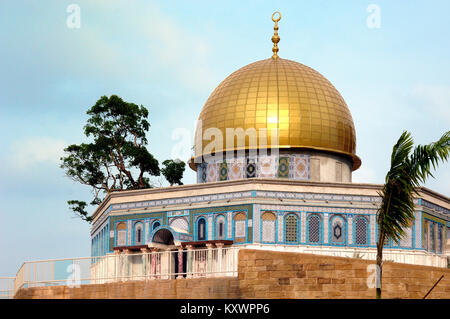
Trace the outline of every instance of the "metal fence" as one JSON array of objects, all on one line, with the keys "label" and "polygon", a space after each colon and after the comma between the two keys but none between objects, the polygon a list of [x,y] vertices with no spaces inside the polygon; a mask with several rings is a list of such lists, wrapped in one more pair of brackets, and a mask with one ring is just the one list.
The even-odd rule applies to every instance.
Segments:
[{"label": "metal fence", "polygon": [[0,277],[0,299],[9,299],[13,297],[14,279],[16,278],[12,277]]},{"label": "metal fence", "polygon": [[25,262],[19,270],[14,281],[14,294],[21,288],[63,285],[74,287],[82,285],[134,280],[173,279],[180,277],[190,278],[209,277],[237,276],[238,260],[238,247],[205,249],[177,251],[171,251],[129,254],[118,254],[96,257],[61,259]]}]

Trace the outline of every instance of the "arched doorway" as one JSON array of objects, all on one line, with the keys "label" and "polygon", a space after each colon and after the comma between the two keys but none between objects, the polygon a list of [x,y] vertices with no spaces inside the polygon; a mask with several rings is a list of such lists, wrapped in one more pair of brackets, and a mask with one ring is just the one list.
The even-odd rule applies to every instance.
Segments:
[{"label": "arched doorway", "polygon": [[174,245],[174,239],[172,233],[167,229],[163,228],[163,229],[158,230],[153,236],[152,242],[155,243],[167,245]]},{"label": "arched doorway", "polygon": [[[170,246],[157,257],[157,262],[159,265],[160,273],[174,274],[169,276],[171,278],[175,278],[180,275],[181,276],[186,277],[187,253],[185,252],[180,253],[177,249],[175,250],[173,246],[174,244],[174,238],[172,233],[169,229],[163,228],[157,231],[153,236],[152,243],[160,244]],[[161,277],[163,279],[165,278]]]}]

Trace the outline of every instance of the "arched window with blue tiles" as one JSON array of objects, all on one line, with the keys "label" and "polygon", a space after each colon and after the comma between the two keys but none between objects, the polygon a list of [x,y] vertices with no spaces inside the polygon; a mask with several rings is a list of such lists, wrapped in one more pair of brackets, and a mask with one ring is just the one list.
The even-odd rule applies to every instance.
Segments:
[{"label": "arched window with blue tiles", "polygon": [[127,228],[126,223],[122,222],[116,225],[116,242],[117,246],[125,246],[126,244],[127,232]]},{"label": "arched window with blue tiles", "polygon": [[136,222],[134,226],[134,244],[137,245],[143,245],[144,241],[143,240],[143,226],[142,222]]},{"label": "arched window with blue tiles", "polygon": [[313,244],[320,244],[321,242],[322,237],[321,226],[321,219],[319,215],[317,214],[310,214],[307,218],[307,239],[308,243]]},{"label": "arched window with blue tiles", "polygon": [[216,239],[225,239],[225,230],[226,220],[224,216],[222,215],[220,215],[216,217],[215,228]]},{"label": "arched window with blue tiles", "polygon": [[275,226],[276,222],[276,216],[274,213],[270,212],[264,212],[261,216],[261,241],[264,243],[274,243],[275,241],[275,234],[276,230]]},{"label": "arched window with blue tiles", "polygon": [[299,226],[298,217],[294,214],[288,214],[285,219],[285,242],[289,244],[298,243],[299,233]]},{"label": "arched window with blue tiles", "polygon": [[157,220],[153,222],[152,226],[152,230],[154,230],[159,227],[161,226],[161,224],[159,220]]},{"label": "arched window with blue tiles", "polygon": [[197,220],[197,240],[206,240],[206,222],[205,218],[202,217]]},{"label": "arched window with blue tiles", "polygon": [[247,237],[246,226],[246,221],[247,217],[246,213],[242,212],[236,212],[234,216],[234,234],[233,239],[235,243],[245,242]]},{"label": "arched window with blue tiles", "polygon": [[443,253],[444,251],[444,226],[440,224],[438,224],[438,253]]},{"label": "arched window with blue tiles", "polygon": [[343,216],[337,215],[331,217],[330,222],[329,233],[330,239],[330,243],[334,245],[345,245],[346,243],[347,232],[346,221]]},{"label": "arched window with blue tiles", "polygon": [[435,223],[431,222],[430,223],[430,250],[431,252],[435,252],[436,248],[436,244],[435,227]]},{"label": "arched window with blue tiles", "polygon": [[357,216],[355,219],[354,224],[354,228],[355,244],[364,246],[368,245],[368,219],[364,216]]},{"label": "arched window with blue tiles", "polygon": [[423,234],[422,243],[423,249],[428,250],[428,227],[429,229],[428,221],[424,221],[423,226]]}]

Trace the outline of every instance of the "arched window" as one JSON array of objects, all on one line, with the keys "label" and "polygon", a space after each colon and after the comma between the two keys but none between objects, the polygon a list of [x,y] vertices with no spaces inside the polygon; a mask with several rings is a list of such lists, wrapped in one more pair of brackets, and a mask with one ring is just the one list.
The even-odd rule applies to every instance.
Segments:
[{"label": "arched window", "polygon": [[404,237],[400,239],[399,244],[400,247],[404,247],[411,248],[412,246],[413,232],[412,225],[411,227],[407,227],[404,229],[405,233]]},{"label": "arched window", "polygon": [[319,216],[315,214],[310,214],[308,217],[307,221],[308,235],[308,243],[317,244],[321,243],[321,220]]},{"label": "arched window", "polygon": [[102,237],[101,246],[101,255],[104,255],[105,253],[105,249],[106,235],[105,237],[106,233],[106,228],[103,228],[102,230],[102,234],[101,239]]},{"label": "arched window", "polygon": [[261,219],[262,224],[261,225],[261,241],[264,242],[271,243],[275,242],[275,229],[276,217],[274,213],[270,212],[266,212],[262,214]]},{"label": "arched window", "polygon": [[169,224],[172,228],[179,230],[188,231],[188,222],[186,218],[184,217],[178,217],[176,218],[171,218]]},{"label": "arched window", "polygon": [[424,222],[423,231],[423,248],[426,250],[428,250],[428,231],[429,225],[428,221],[426,221]]},{"label": "arched window", "polygon": [[234,241],[237,242],[245,242],[246,240],[246,218],[247,218],[245,213],[237,213],[234,217]]},{"label": "arched window", "polygon": [[143,224],[140,222],[136,222],[134,228],[134,244],[137,245],[142,245],[143,243]]},{"label": "arched window", "polygon": [[159,225],[161,225],[159,221],[154,221],[152,225],[152,230],[156,229],[157,228],[161,226]]},{"label": "arched window", "polygon": [[223,215],[219,215],[216,219],[216,239],[224,239],[225,237],[225,218]]},{"label": "arched window", "polygon": [[435,223],[430,222],[430,251],[435,252],[436,248],[435,231]]},{"label": "arched window", "polygon": [[197,239],[200,240],[206,240],[207,236],[206,235],[206,220],[203,218],[199,218],[197,222]]},{"label": "arched window", "polygon": [[118,224],[117,224],[116,228],[117,242],[117,246],[124,246],[126,245],[126,241],[127,229],[126,223],[122,222]]},{"label": "arched window", "polygon": [[346,223],[345,219],[341,216],[333,216],[330,221],[330,242],[335,245],[345,245],[346,241]]},{"label": "arched window", "polygon": [[285,239],[286,243],[297,243],[298,241],[298,234],[299,236],[298,227],[298,219],[296,215],[294,214],[290,214],[286,216],[285,221]]},{"label": "arched window", "polygon": [[110,250],[110,230],[109,225],[108,223],[107,227],[106,242],[107,240],[106,245],[106,252],[109,252]]},{"label": "arched window", "polygon": [[438,224],[438,230],[437,247],[437,251],[438,253],[442,253],[443,251],[443,241],[444,243],[443,234],[443,226]]},{"label": "arched window", "polygon": [[358,245],[368,245],[368,221],[366,217],[359,216],[355,218],[355,231],[354,229],[355,235],[355,244]]}]

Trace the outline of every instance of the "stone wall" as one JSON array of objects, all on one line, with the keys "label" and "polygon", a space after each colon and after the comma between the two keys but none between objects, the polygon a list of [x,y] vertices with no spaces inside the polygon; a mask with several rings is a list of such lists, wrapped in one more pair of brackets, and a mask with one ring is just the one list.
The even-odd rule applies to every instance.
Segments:
[{"label": "stone wall", "polygon": [[87,299],[132,299],[136,298],[153,299],[189,299],[193,298],[200,299],[208,298],[209,299],[218,298],[223,299],[234,298],[239,298],[238,287],[238,279],[234,277],[226,277],[224,278],[208,278],[163,280],[133,281],[116,283],[102,284],[83,285],[78,288],[70,288],[66,286],[43,287],[39,287],[20,289],[14,298],[21,299]]},{"label": "stone wall", "polygon": [[[256,250],[240,250],[239,255],[238,277],[182,279],[174,280],[159,280],[139,281],[105,284],[85,285],[78,288],[70,288],[66,286],[52,287],[41,287],[21,289],[15,297],[20,298],[159,298],[165,299],[188,298],[327,298],[375,298],[375,288],[368,288],[367,279],[373,273],[366,268],[375,262],[359,259],[293,253]],[[450,298],[450,269],[385,262],[383,269],[383,298],[422,298],[440,277],[445,276],[427,298]]]},{"label": "stone wall", "polygon": [[[244,298],[375,298],[375,288],[368,288],[367,282],[368,277],[374,273],[374,269],[368,271],[368,266],[375,263],[373,261],[358,259],[294,253],[262,251],[258,250],[240,251],[238,274],[240,295]],[[383,298],[423,298],[436,281],[444,274],[444,277],[427,298],[450,298],[450,269],[385,262],[383,268],[383,284],[382,288]]]}]

